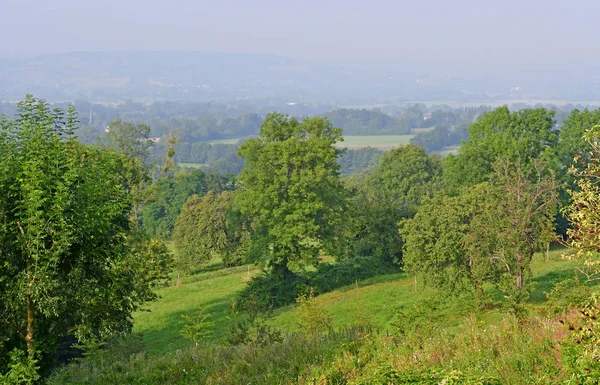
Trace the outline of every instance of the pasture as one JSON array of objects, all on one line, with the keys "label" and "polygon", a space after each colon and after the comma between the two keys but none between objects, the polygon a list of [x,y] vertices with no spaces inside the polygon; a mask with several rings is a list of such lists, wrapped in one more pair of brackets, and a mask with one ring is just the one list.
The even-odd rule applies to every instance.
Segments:
[{"label": "pasture", "polygon": [[340,148],[355,149],[366,147],[372,147],[384,150],[389,150],[400,145],[407,144],[414,135],[374,135],[370,136],[344,136],[344,141],[336,144],[336,147]]},{"label": "pasture", "polygon": [[[181,315],[195,315],[201,305],[211,314],[212,330],[211,342],[222,342],[228,333],[234,315],[236,294],[245,286],[249,275],[253,276],[259,273],[259,269],[255,267],[242,266],[230,268],[220,268],[218,261],[213,261],[205,270],[182,278],[183,284],[180,288],[175,286],[175,275],[170,286],[159,290],[160,299],[148,305],[147,310],[136,312],[134,319],[134,333],[142,333],[147,352],[151,355],[160,355],[190,346],[192,342],[184,338],[180,333],[185,323]],[[431,297],[432,291],[419,289],[415,293],[413,277],[402,273],[370,278],[316,297],[315,301],[323,307],[331,318],[333,326],[337,328],[351,325],[366,319],[379,330],[392,330],[397,311],[401,309],[407,311]],[[549,292],[555,284],[573,275],[573,269],[570,263],[560,258],[565,249],[557,248],[551,251],[547,261],[543,253],[537,253],[532,263],[535,287],[529,302],[533,310],[545,302],[545,293]],[[283,330],[293,331],[298,329],[298,310],[295,304],[276,310],[268,323]],[[443,310],[443,325],[451,329],[457,327],[464,317],[464,309],[459,302]],[[493,320],[501,319],[506,313],[506,309],[496,308],[481,315],[484,319]],[[501,294],[489,288],[491,296],[500,299]]]}]

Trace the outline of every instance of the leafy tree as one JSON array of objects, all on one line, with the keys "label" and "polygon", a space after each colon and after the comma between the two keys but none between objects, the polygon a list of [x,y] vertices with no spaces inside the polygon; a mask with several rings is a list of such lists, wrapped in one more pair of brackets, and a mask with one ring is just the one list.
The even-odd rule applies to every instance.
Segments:
[{"label": "leafy tree", "polygon": [[132,122],[124,121],[118,119],[111,122],[107,128],[108,131],[102,143],[107,147],[115,149],[117,152],[122,153],[133,159],[137,158],[144,162],[147,158],[153,145],[153,141],[149,137],[151,130],[149,126],[143,123],[136,124]]},{"label": "leafy tree", "polygon": [[180,213],[183,206],[189,197],[195,194],[202,196],[207,192],[206,175],[202,170],[194,170],[190,171],[183,171],[172,177],[159,179],[155,184],[151,195],[141,210],[141,215],[143,228],[152,235],[164,238],[170,238],[172,234],[176,219]]},{"label": "leafy tree", "polygon": [[131,330],[132,312],[142,303],[156,297],[151,291],[160,268],[152,268],[163,261],[147,259],[147,254],[138,240],[132,238],[130,215],[132,200],[129,187],[122,173],[126,158],[111,151],[86,147],[78,142],[74,135],[78,118],[72,109],[51,111],[44,101],[28,96],[19,106],[18,114],[14,120],[0,119],[0,209],[0,297],[2,301],[0,320],[0,373],[4,371],[8,352],[14,349],[26,351],[30,362],[38,361],[46,366],[59,341],[73,334],[80,340],[85,340],[93,335],[103,337]]},{"label": "leafy tree", "polygon": [[394,149],[384,154],[378,167],[362,181],[352,178],[359,183],[351,187],[352,195],[349,201],[349,219],[341,226],[347,256],[370,256],[385,262],[400,262],[402,255],[402,240],[397,230],[397,223],[403,219],[412,217],[423,199],[435,190],[440,179],[440,165],[438,157],[428,157],[423,148],[412,145],[405,145]]},{"label": "leafy tree", "polygon": [[472,221],[486,207],[487,184],[481,184],[476,186],[464,188],[459,195],[453,197],[440,194],[426,200],[419,208],[415,216],[402,222],[400,232],[404,241],[402,262],[405,270],[421,277],[424,285],[434,287],[453,295],[460,295],[466,292],[474,293],[480,301],[483,297],[482,285],[494,276],[486,256],[491,254],[489,250],[482,252],[482,248],[490,246],[482,243],[475,247],[477,241],[472,234]]},{"label": "leafy tree", "polygon": [[519,306],[522,301],[527,298],[531,289],[531,273],[530,264],[535,251],[554,238],[554,218],[557,210],[557,187],[553,173],[548,172],[539,162],[534,162],[534,170],[522,168],[520,164],[507,161],[501,161],[496,164],[487,197],[492,203],[476,217],[472,226],[476,242],[487,246],[485,250],[492,252],[486,257],[502,267],[502,274],[499,287],[509,296],[515,306]]},{"label": "leafy tree", "polygon": [[363,185],[359,185],[350,189],[351,193],[348,202],[348,218],[340,227],[343,241],[341,245],[347,258],[362,257],[376,258],[380,261],[390,263],[398,263],[402,256],[402,239],[397,230],[397,224],[400,219],[413,216],[413,211],[405,206],[396,206],[379,191]]},{"label": "leafy tree", "polygon": [[577,164],[572,166],[569,171],[574,176],[577,189],[570,190],[569,192],[572,202],[565,210],[565,214],[572,224],[572,228],[567,231],[568,237],[567,244],[574,252],[567,257],[574,261],[580,273],[584,275],[588,281],[600,279],[600,239],[598,235],[600,227],[600,187],[598,183],[600,172],[600,125],[595,125],[583,135],[591,150],[588,156],[576,156],[575,160]]},{"label": "leafy tree", "polygon": [[333,145],[342,139],[340,129],[334,128],[325,118],[309,118],[300,122],[294,118],[274,113],[267,116],[261,127],[259,137],[247,140],[239,149],[239,154],[247,160],[239,178],[237,204],[242,214],[251,217],[253,229],[251,250],[256,258],[282,273],[289,272],[289,268],[317,264],[321,250],[331,250],[335,240],[336,228],[341,221],[344,208],[344,190],[339,178],[337,159],[338,151]]},{"label": "leafy tree", "polygon": [[244,253],[244,245],[248,235],[243,229],[241,221],[235,221],[231,212],[231,193],[227,191],[217,194],[211,191],[202,198],[195,194],[184,204],[181,214],[177,217],[173,237],[174,244],[177,251],[176,261],[180,269],[187,271],[206,263],[212,258],[217,257],[222,259],[226,265],[234,265],[240,262]]},{"label": "leafy tree", "polygon": [[185,324],[181,332],[183,336],[194,341],[196,347],[198,347],[202,341],[204,341],[212,336],[211,326],[212,328],[212,322],[208,321],[211,315],[207,311],[206,307],[201,307],[195,317],[193,317],[186,315],[181,315],[185,322]]},{"label": "leafy tree", "polygon": [[343,175],[350,175],[364,172],[368,172],[375,168],[378,165],[383,154],[383,151],[370,147],[353,150],[346,150],[339,155],[338,162],[340,165],[340,173]]},{"label": "leafy tree", "polygon": [[570,202],[570,197],[568,190],[572,190],[577,189],[575,170],[568,172],[571,167],[575,167],[578,172],[582,172],[585,168],[586,163],[590,161],[590,155],[594,150],[593,145],[590,144],[589,140],[584,139],[587,132],[600,123],[600,109],[590,111],[586,109],[582,111],[575,109],[563,123],[560,131],[559,144],[557,148],[559,167],[557,167],[557,176],[559,181],[565,183],[561,191],[561,206],[566,207]]},{"label": "leafy tree", "polygon": [[461,194],[452,197],[440,195],[420,207],[414,219],[405,221],[401,231],[405,241],[403,262],[406,268],[415,273],[421,273],[426,282],[455,294],[466,288],[475,292],[481,298],[481,285],[486,282],[494,283],[509,296],[514,310],[518,312],[522,301],[527,298],[531,287],[531,275],[530,264],[535,250],[553,238],[553,221],[556,210],[557,187],[552,174],[545,172],[538,163],[533,171],[525,171],[517,164],[506,161],[496,163],[496,170],[490,181],[471,187],[462,188]]},{"label": "leafy tree", "polygon": [[462,144],[456,156],[449,156],[444,159],[444,177],[445,185],[451,190],[455,191],[461,186],[473,185],[486,181],[493,172],[495,162],[501,159],[507,159],[513,162],[519,162],[524,169],[533,170],[534,159],[542,158],[552,162],[555,156],[554,152],[558,139],[558,132],[554,130],[555,122],[553,118],[554,112],[542,108],[522,110],[510,113],[508,107],[504,106],[485,114],[469,127],[468,133],[469,139]]},{"label": "leafy tree", "polygon": [[390,201],[397,207],[403,206],[414,207],[418,206],[423,198],[437,189],[441,176],[440,159],[435,156],[428,156],[423,148],[409,144],[398,147],[384,154],[379,165],[372,173],[367,183],[371,190],[379,192],[383,198]]}]

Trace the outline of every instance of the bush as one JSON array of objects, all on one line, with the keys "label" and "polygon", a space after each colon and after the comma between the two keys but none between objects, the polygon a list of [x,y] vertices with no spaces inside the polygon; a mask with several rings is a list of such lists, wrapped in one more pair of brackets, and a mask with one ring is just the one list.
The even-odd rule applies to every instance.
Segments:
[{"label": "bush", "polygon": [[292,273],[285,277],[269,272],[264,272],[252,279],[244,289],[240,293],[238,297],[238,302],[242,309],[251,312],[263,312],[293,303],[300,294],[308,291],[309,280],[299,275]]}]

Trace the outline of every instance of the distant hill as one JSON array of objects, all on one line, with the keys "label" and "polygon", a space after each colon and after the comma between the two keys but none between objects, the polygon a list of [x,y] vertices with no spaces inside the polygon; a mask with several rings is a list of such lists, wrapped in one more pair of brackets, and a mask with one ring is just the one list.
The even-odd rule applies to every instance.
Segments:
[{"label": "distant hill", "polygon": [[367,71],[320,65],[279,55],[194,52],[79,52],[47,55],[24,59],[0,59],[0,100],[18,100],[28,93],[54,101],[84,99],[97,101],[140,100],[177,100],[198,101],[264,98],[296,103],[311,103],[368,104],[413,101],[459,101],[508,100],[529,97],[600,99],[600,85],[579,77],[573,80],[567,75],[550,73],[506,74],[485,78],[451,78],[393,71]]}]

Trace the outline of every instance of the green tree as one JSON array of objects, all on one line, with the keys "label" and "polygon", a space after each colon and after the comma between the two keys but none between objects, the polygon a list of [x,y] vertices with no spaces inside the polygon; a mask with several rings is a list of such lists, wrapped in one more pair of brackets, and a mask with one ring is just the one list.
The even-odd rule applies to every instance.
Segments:
[{"label": "green tree", "polygon": [[143,163],[147,158],[154,143],[149,136],[151,131],[150,127],[143,123],[134,123],[118,119],[112,121],[107,128],[108,132],[102,142],[106,147],[115,149],[117,152],[122,153],[133,159],[137,158]]},{"label": "green tree", "polygon": [[519,312],[522,301],[528,297],[532,285],[530,264],[535,250],[554,238],[554,216],[556,212],[557,187],[552,174],[547,172],[538,164],[533,171],[526,171],[517,164],[507,161],[496,162],[494,173],[490,181],[471,187],[464,187],[458,196],[438,196],[420,207],[414,219],[405,221],[401,231],[405,240],[404,253],[405,268],[414,273],[419,273],[425,278],[425,282],[453,293],[465,288],[472,290],[481,298],[481,285],[486,282],[495,283],[510,299],[514,310]]},{"label": "green tree", "polygon": [[[584,139],[586,135],[592,128],[600,123],[600,109],[590,111],[586,109],[582,111],[573,110],[567,119],[563,121],[563,124],[560,131],[559,144],[557,148],[559,164],[557,168],[557,179],[564,184],[561,189],[561,206],[566,207],[570,202],[570,195],[567,190],[577,190],[576,177],[577,172],[582,172],[585,168],[585,164],[589,161],[594,149],[588,140]],[[576,171],[569,172],[570,167],[575,167]]]},{"label": "green tree", "polygon": [[472,230],[475,235],[474,242],[486,245],[490,253],[486,257],[503,268],[499,286],[511,299],[516,306],[528,297],[532,285],[530,264],[535,251],[554,238],[554,219],[557,212],[557,186],[554,175],[537,162],[533,163],[534,169],[525,169],[518,163],[514,163],[505,160],[497,162],[487,195],[491,202],[475,219]]},{"label": "green tree", "polygon": [[462,186],[474,185],[486,181],[493,172],[495,163],[500,159],[507,159],[513,162],[519,162],[524,169],[534,170],[533,164],[536,159],[541,158],[552,164],[555,158],[555,150],[558,139],[558,133],[555,129],[554,112],[542,108],[521,110],[510,113],[509,108],[505,106],[484,114],[468,128],[469,139],[462,143],[457,155],[444,158],[444,182],[450,192],[455,192]]},{"label": "green tree", "polygon": [[243,224],[234,217],[235,214],[231,213],[231,193],[227,191],[217,194],[211,191],[201,198],[197,195],[191,196],[184,205],[181,213],[176,220],[173,236],[173,240],[176,250],[176,261],[179,268],[184,271],[188,271],[192,268],[196,268],[208,262],[212,258],[221,258],[227,266],[236,265],[241,261],[244,253],[244,246],[248,237],[247,232],[243,228]]},{"label": "green tree", "polygon": [[345,193],[339,177],[337,158],[339,151],[333,145],[341,139],[341,129],[334,128],[325,118],[312,118],[299,121],[294,118],[278,114],[269,114],[261,126],[259,137],[248,140],[239,149],[239,154],[247,160],[239,177],[237,203],[241,213],[251,218],[253,229],[251,250],[258,259],[282,273],[289,272],[289,267],[294,267],[317,264],[321,250],[331,250],[336,237],[336,228],[343,218]]},{"label": "green tree", "polygon": [[476,186],[463,188],[460,194],[456,196],[437,195],[425,201],[419,208],[415,216],[402,222],[400,232],[404,241],[403,250],[403,266],[405,270],[421,277],[423,285],[440,289],[451,295],[461,295],[467,292],[475,294],[480,301],[483,297],[483,284],[493,278],[493,269],[486,257],[491,254],[487,244],[477,242],[473,235],[472,222],[479,213],[486,208],[487,184],[484,183]]},{"label": "green tree", "polygon": [[188,198],[195,194],[202,197],[207,191],[206,174],[201,170],[184,171],[178,173],[173,177],[166,177],[158,180],[154,185],[148,198],[141,210],[142,227],[151,235],[167,239],[171,237],[175,224],[176,219]]},{"label": "green tree", "polygon": [[422,199],[438,189],[441,176],[441,168],[439,156],[428,156],[422,147],[409,144],[400,146],[384,154],[379,165],[372,173],[367,183],[371,190],[379,192],[383,198],[390,201],[395,207],[406,206],[412,209],[419,205]]},{"label": "green tree", "polygon": [[31,362],[38,360],[46,367],[59,342],[72,333],[81,341],[93,335],[103,337],[131,330],[131,313],[142,303],[155,297],[150,289],[155,281],[149,261],[139,257],[147,253],[137,253],[130,235],[132,198],[121,172],[126,161],[123,156],[107,150],[85,147],[76,140],[77,117],[72,109],[51,111],[45,102],[29,96],[19,104],[18,114],[14,120],[0,119],[0,210],[0,296],[2,303],[0,322],[0,373],[4,370],[8,353],[12,349],[26,351]]},{"label": "green tree", "polygon": [[358,182],[350,189],[352,193],[349,202],[349,220],[342,224],[347,252],[351,256],[371,256],[385,262],[400,263],[402,256],[402,239],[397,229],[398,222],[414,215],[417,208],[425,198],[436,190],[441,180],[441,171],[439,159],[435,156],[428,156],[423,148],[412,145],[404,145],[387,152],[383,156],[379,165],[364,181],[353,179]]},{"label": "green tree", "polygon": [[565,213],[572,226],[567,232],[568,237],[567,244],[574,252],[566,256],[575,262],[579,272],[585,276],[588,281],[600,280],[600,239],[598,235],[600,227],[600,187],[598,183],[600,175],[600,125],[596,125],[587,131],[583,136],[591,150],[588,156],[576,156],[575,163],[569,170],[575,179],[576,189],[569,190],[572,203],[565,209]]}]

